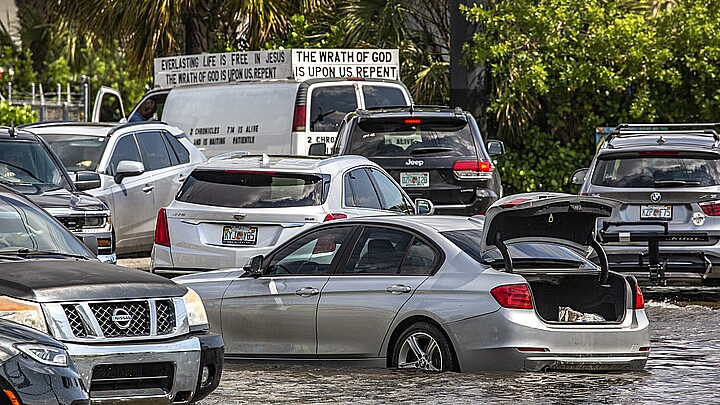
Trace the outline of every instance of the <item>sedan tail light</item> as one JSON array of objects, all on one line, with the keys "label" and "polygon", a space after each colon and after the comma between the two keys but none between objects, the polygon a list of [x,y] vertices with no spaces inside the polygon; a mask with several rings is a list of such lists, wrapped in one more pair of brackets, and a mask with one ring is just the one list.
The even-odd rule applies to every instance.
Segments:
[{"label": "sedan tail light", "polygon": [[453,166],[453,170],[456,177],[461,180],[466,180],[489,179],[492,177],[492,173],[494,169],[492,162],[485,160],[462,160],[454,162]]},{"label": "sedan tail light", "polygon": [[165,208],[161,208],[158,212],[156,223],[154,238],[154,243],[160,245],[164,246],[169,247],[171,246],[168,226]]},{"label": "sedan tail light", "polygon": [[512,284],[510,285],[504,285],[493,288],[490,292],[491,294],[502,307],[515,309],[533,309],[532,296],[529,286],[526,284]]},{"label": "sedan tail light", "polygon": [[635,303],[634,308],[637,309],[643,309],[644,307],[644,299],[643,294],[639,286],[636,283],[635,288]]},{"label": "sedan tail light", "polygon": [[338,219],[346,219],[347,217],[347,215],[343,213],[328,213],[324,219],[323,222],[325,222]]},{"label": "sedan tail light", "polygon": [[709,216],[720,216],[720,201],[713,201],[709,202],[705,202],[701,203],[698,204],[704,213]]}]

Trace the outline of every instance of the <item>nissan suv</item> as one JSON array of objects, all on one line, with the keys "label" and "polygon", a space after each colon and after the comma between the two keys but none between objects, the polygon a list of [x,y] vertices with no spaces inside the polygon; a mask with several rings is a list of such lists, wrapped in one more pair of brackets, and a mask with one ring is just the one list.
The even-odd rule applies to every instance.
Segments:
[{"label": "nissan suv", "polygon": [[572,177],[572,183],[582,185],[580,194],[615,198],[623,202],[616,217],[598,224],[598,237],[606,252],[611,270],[634,274],[641,282],[656,285],[720,285],[720,143],[719,124],[622,124],[615,129],[600,147],[589,168],[577,170]]},{"label": "nissan suv", "polygon": [[[484,142],[479,127],[471,114],[459,108],[411,106],[390,108],[360,109],[347,115],[341,125],[332,155],[362,155],[375,162],[388,172],[403,188],[411,198],[424,198],[433,202],[437,214],[464,215],[484,214],[487,208],[502,195],[502,185],[492,158],[503,153],[504,147],[501,141]],[[310,153],[317,151],[322,152],[323,146],[313,146]]]}]

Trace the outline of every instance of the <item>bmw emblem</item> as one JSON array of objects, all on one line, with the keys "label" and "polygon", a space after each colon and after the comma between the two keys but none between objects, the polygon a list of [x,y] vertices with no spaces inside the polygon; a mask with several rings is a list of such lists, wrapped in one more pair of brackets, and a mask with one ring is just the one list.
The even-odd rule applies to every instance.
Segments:
[{"label": "bmw emblem", "polygon": [[650,194],[650,200],[651,202],[656,203],[660,202],[662,198],[661,194],[658,192],[654,192]]},{"label": "bmw emblem", "polygon": [[112,313],[111,319],[119,329],[128,329],[130,326],[132,320],[132,316],[130,314],[126,309],[122,308],[115,308]]}]

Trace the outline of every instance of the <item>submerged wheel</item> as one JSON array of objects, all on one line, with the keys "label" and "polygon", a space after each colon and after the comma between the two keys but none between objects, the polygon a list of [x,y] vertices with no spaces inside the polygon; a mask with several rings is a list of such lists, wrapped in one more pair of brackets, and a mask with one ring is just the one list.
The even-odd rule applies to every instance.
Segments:
[{"label": "submerged wheel", "polygon": [[400,336],[393,351],[392,361],[391,365],[400,369],[417,369],[429,371],[443,371],[454,370],[454,360],[452,351],[446,338],[439,328],[427,322],[420,322],[410,325]]}]

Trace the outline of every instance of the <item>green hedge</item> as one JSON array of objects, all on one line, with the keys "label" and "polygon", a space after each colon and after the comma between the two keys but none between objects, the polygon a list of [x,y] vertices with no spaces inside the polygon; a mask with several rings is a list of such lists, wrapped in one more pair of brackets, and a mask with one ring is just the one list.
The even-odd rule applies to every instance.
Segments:
[{"label": "green hedge", "polygon": [[35,122],[37,119],[36,113],[28,106],[12,106],[3,100],[0,103],[0,125],[11,126],[15,126],[27,123]]}]

